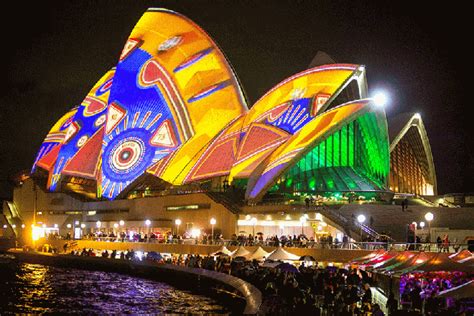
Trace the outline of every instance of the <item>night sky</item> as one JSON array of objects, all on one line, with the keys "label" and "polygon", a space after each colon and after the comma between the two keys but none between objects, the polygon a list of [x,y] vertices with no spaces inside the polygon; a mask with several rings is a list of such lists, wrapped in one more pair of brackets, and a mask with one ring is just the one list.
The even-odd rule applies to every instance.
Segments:
[{"label": "night sky", "polygon": [[422,115],[431,143],[437,173],[439,193],[474,192],[474,120],[468,109],[468,65],[472,55],[469,46],[471,25],[470,8],[457,5],[437,5],[432,2],[423,2],[425,7],[413,7],[414,1],[240,1],[234,0],[222,1],[186,0],[164,1],[118,1],[37,1],[29,3],[16,2],[7,10],[2,10],[1,24],[3,36],[0,112],[1,133],[0,144],[0,197],[11,197],[10,176],[23,169],[30,169],[37,150],[52,125],[70,108],[79,104],[95,82],[110,68],[116,64],[123,46],[134,25],[148,7],[163,7],[182,13],[200,25],[219,45],[233,66],[246,92],[250,105],[271,88],[282,80],[305,69],[318,51],[327,52],[338,62],[365,64],[370,93],[382,88],[390,94],[390,103],[387,108],[388,117],[403,112],[418,112]]}]

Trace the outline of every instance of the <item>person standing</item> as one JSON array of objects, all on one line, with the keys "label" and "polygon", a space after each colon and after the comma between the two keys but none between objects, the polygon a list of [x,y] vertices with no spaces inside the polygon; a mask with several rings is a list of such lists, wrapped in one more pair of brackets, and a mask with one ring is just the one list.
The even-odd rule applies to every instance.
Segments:
[{"label": "person standing", "polygon": [[386,306],[388,313],[389,316],[391,315],[395,315],[395,314],[398,309],[398,301],[395,299],[394,294],[395,293],[391,292],[386,303]]},{"label": "person standing", "polygon": [[449,238],[448,234],[445,234],[444,238],[443,236],[442,246],[443,244],[443,252],[446,251],[444,252],[449,252]]},{"label": "person standing", "polygon": [[442,240],[440,236],[438,236],[436,241],[437,245],[438,252],[441,252],[442,248],[441,250],[442,244]]}]

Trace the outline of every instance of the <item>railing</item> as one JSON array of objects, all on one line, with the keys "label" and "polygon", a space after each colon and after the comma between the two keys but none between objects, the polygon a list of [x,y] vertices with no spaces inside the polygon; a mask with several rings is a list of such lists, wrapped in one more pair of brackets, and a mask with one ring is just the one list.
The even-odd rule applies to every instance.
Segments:
[{"label": "railing", "polygon": [[93,237],[89,238],[79,239],[84,240],[107,242],[124,242],[156,244],[181,244],[225,246],[252,246],[275,247],[281,246],[284,247],[324,249],[359,250],[376,250],[381,249],[397,251],[403,251],[407,250],[412,251],[439,252],[443,252],[454,253],[464,249],[468,249],[474,246],[466,244],[450,243],[446,245],[434,243],[410,243],[386,241],[362,242],[334,242],[330,243],[326,242],[320,242],[312,240],[259,240],[255,241],[243,240],[228,240],[221,239],[204,241],[191,238],[179,239],[175,238],[171,239],[165,239],[131,240],[127,238],[123,239],[119,237]]}]

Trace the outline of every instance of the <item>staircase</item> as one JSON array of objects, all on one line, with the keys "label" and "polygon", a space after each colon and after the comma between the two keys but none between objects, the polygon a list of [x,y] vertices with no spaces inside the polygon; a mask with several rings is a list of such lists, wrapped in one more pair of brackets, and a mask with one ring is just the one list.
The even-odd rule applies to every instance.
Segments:
[{"label": "staircase", "polygon": [[359,223],[354,220],[353,222],[337,212],[336,210],[329,208],[325,206],[315,206],[308,209],[314,211],[321,213],[325,217],[329,219],[344,229],[345,233],[350,237],[354,239],[356,235],[361,242],[362,238],[361,233],[362,232],[369,236],[374,240],[381,240],[382,235],[377,232],[372,228],[366,225]]},{"label": "staircase", "polygon": [[242,212],[238,202],[234,201],[230,195],[226,192],[215,192],[209,191],[205,193],[215,202],[224,206],[230,211],[234,214],[239,214]]},{"label": "staircase", "polygon": [[3,215],[9,227],[15,236],[16,238],[16,230],[12,228],[14,227],[20,227],[22,223],[22,220],[16,207],[14,203],[9,201],[3,201]]}]

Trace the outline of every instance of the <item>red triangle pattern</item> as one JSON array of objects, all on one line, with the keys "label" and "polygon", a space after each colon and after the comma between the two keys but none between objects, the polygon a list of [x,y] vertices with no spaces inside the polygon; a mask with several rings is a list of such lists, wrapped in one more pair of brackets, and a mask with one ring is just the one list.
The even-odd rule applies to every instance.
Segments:
[{"label": "red triangle pattern", "polygon": [[76,176],[93,179],[96,179],[97,169],[97,163],[100,155],[100,151],[102,147],[102,142],[104,131],[104,127],[103,127],[95,133],[76,153],[67,163],[63,169],[62,174]]},{"label": "red triangle pattern", "polygon": [[197,166],[188,178],[186,182],[228,174],[235,160],[235,152],[237,140],[237,136],[235,136],[212,146],[207,152],[202,159],[202,160]]},{"label": "red triangle pattern", "polygon": [[53,148],[37,162],[37,166],[38,166],[48,171],[50,171],[53,167],[57,159],[61,146],[61,144],[59,144]]},{"label": "red triangle pattern", "polygon": [[278,128],[271,126],[263,124],[256,123],[251,125],[245,136],[243,140],[237,157],[238,161],[242,160],[251,155],[259,151],[264,150],[271,147],[275,144],[289,137],[290,135],[284,131]]}]

